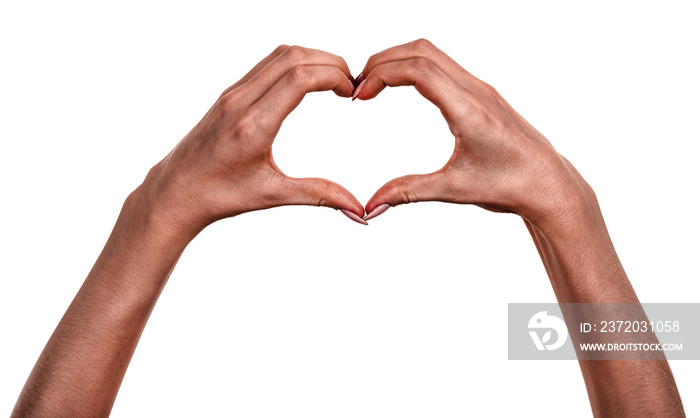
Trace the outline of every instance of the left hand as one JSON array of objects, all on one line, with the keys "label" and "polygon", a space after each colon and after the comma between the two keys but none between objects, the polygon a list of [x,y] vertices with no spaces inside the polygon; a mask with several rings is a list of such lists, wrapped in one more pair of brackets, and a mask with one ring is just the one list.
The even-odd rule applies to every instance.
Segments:
[{"label": "left hand", "polygon": [[439,201],[455,203],[474,204],[493,211],[516,213],[536,224],[543,224],[554,218],[561,218],[579,210],[574,204],[590,197],[591,193],[588,186],[572,165],[558,153],[545,137],[520,116],[492,87],[475,77],[427,40],[422,39],[385,50],[370,57],[363,71],[364,82],[356,89],[354,96],[362,100],[372,99],[388,86],[414,86],[419,93],[439,108],[455,138],[455,149],[450,159],[442,169],[430,174],[405,176],[390,181],[380,188],[366,204],[367,220],[377,215],[390,206],[421,201]]}]

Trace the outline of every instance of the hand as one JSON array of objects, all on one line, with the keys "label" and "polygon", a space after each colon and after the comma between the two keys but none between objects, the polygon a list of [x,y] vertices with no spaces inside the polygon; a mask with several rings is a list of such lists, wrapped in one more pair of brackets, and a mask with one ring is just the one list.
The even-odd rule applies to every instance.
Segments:
[{"label": "hand", "polygon": [[345,214],[358,220],[364,213],[363,207],[351,193],[337,184],[324,179],[311,178],[301,179],[287,177],[275,164],[271,150],[274,139],[283,121],[301,101],[307,92],[329,90],[342,97],[350,97],[354,89],[349,68],[342,58],[322,51],[293,46],[282,45],[259,63],[239,81],[226,90],[198,124],[193,128],[168,156],[152,168],[144,182],[134,193],[141,206],[149,209],[152,215],[169,227],[191,238],[207,225],[217,220],[255,210],[285,205],[312,205],[343,209]]},{"label": "hand", "polygon": [[587,185],[569,162],[559,155],[545,137],[524,120],[491,86],[476,78],[428,41],[423,39],[391,48],[372,56],[362,72],[364,80],[355,92],[355,97],[364,100],[373,98],[386,87],[413,85],[419,93],[436,105],[441,111],[456,141],[453,155],[444,167],[431,174],[400,177],[387,183],[376,192],[366,205],[367,220],[391,206],[418,201],[438,201],[475,204],[493,211],[514,212],[537,224],[550,216],[561,216],[562,209],[583,191],[589,192]]},{"label": "hand", "polygon": [[191,239],[202,229],[216,220],[250,211],[282,205],[299,204],[318,205],[345,209],[359,221],[364,212],[362,205],[346,190],[334,183],[321,179],[295,179],[287,177],[275,166],[270,148],[283,120],[310,91],[333,90],[338,96],[351,97],[354,88],[348,67],[341,58],[324,52],[295,46],[281,46],[257,65],[242,79],[225,91],[211,109],[166,158],[153,167],[142,184],[127,198],[116,224],[100,256],[46,346],[20,395],[12,416],[105,416],[109,414],[132,355],[153,308],[180,256]]},{"label": "hand", "polygon": [[[414,85],[421,94],[440,108],[456,141],[455,150],[446,165],[435,173],[402,177],[392,180],[379,189],[366,205],[367,220],[398,204],[429,200],[475,204],[491,210],[517,213],[523,217],[545,266],[558,301],[562,303],[640,303],[614,250],[594,193],[570,163],[558,154],[547,140],[508,105],[492,87],[474,77],[428,41],[418,41],[388,49],[371,57],[364,68],[365,81],[355,89],[354,97],[366,100],[374,97],[387,86]],[[582,361],[580,365],[595,416],[684,416],[682,404],[669,367],[665,361],[620,361]],[[573,323],[568,312],[564,311],[567,322]]]}]

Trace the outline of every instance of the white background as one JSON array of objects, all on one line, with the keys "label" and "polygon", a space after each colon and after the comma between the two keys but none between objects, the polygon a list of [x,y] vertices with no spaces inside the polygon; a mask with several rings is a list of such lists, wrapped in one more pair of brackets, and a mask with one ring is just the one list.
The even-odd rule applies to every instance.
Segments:
[{"label": "white background", "polygon": [[[662,7],[636,2],[534,2],[431,2],[290,2],[152,3],[2,2],[0,14],[0,414],[8,414],[42,348],[100,252],[126,196],[203,115],[219,94],[280,43],[323,49],[343,56],[356,75],[372,53],[425,36],[474,74],[491,84],[574,164],[595,189],[618,253],[642,302],[698,302],[698,200],[699,28],[692,3],[665,2]],[[577,362],[507,361],[507,302],[555,302],[549,281],[521,219],[466,206],[425,203],[393,208],[365,228],[326,208],[288,207],[243,215],[211,225],[188,247],[156,307],[131,364],[112,412],[115,417],[180,416],[439,417],[498,415],[539,416],[591,416],[590,407]],[[388,89],[371,102],[348,101],[327,93],[312,93],[286,121],[273,148],[278,165],[289,175],[326,177],[342,184],[364,202],[392,176],[437,170],[450,156],[453,140],[438,111],[411,88]],[[698,361],[676,361],[671,364],[689,416],[700,416]]]}]

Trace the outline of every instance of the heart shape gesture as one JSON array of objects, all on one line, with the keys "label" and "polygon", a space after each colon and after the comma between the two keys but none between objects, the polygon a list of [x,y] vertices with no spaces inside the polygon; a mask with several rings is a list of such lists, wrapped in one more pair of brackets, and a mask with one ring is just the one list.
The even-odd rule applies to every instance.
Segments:
[{"label": "heart shape gesture", "polygon": [[[285,205],[316,205],[338,209],[353,220],[363,224],[393,206],[418,201],[439,201],[476,204],[490,210],[514,212],[534,221],[539,218],[556,215],[552,201],[561,199],[573,169],[554,149],[548,141],[507,104],[493,88],[470,74],[443,52],[424,39],[384,50],[371,57],[356,80],[342,58],[326,52],[294,46],[280,46],[258,64],[239,81],[227,89],[203,118],[168,156],[154,167],[140,189],[153,199],[152,215],[165,220],[174,229],[187,232],[191,238],[209,224],[219,219],[255,210]],[[392,180],[379,189],[364,207],[349,191],[334,182],[317,178],[290,178],[277,167],[272,156],[272,145],[283,121],[297,107],[307,92],[329,90],[342,97],[369,101],[388,86],[411,86],[440,109],[456,141],[453,155],[443,168],[431,174],[406,176]]]},{"label": "heart shape gesture", "polygon": [[[559,303],[639,303],[613,247],[593,191],[568,161],[559,155],[545,138],[508,105],[494,89],[473,76],[429,42],[420,40],[380,52],[369,59],[358,79],[353,78],[343,58],[325,52],[293,46],[281,46],[221,95],[216,103],[165,159],[155,165],[141,185],[129,196],[103,252],[45,348],[23,390],[13,416],[108,416],[134,349],[159,296],[185,247],[205,227],[216,220],[251,211],[283,205],[317,205],[338,209],[352,219],[364,224],[390,207],[410,202],[433,201],[475,204],[490,210],[516,213],[523,217],[545,266]],[[411,86],[440,109],[455,139],[455,150],[446,165],[434,173],[401,177],[384,184],[364,206],[348,191],[334,182],[316,178],[291,178],[280,171],[272,158],[272,143],[284,120],[310,91],[333,90],[338,96],[370,101],[387,86]],[[581,368],[595,416],[685,416],[670,370],[661,352],[656,361],[581,361]],[[581,323],[562,308],[569,324]]]}]

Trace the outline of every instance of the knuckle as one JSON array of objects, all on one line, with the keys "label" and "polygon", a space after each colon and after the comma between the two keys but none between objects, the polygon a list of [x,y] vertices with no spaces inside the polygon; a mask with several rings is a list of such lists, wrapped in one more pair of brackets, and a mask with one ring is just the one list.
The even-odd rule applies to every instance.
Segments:
[{"label": "knuckle", "polygon": [[349,69],[349,65],[347,63],[345,59],[339,56],[336,56],[336,58],[338,62],[338,67],[342,69]]},{"label": "knuckle", "polygon": [[292,45],[285,50],[283,54],[288,61],[294,64],[303,63],[306,53],[304,48],[300,46],[296,45]]},{"label": "knuckle", "polygon": [[318,206],[330,206],[332,202],[328,199],[332,192],[329,182],[319,179],[311,182],[314,191],[311,200],[311,205]]},{"label": "knuckle", "polygon": [[312,76],[311,72],[308,67],[302,66],[296,66],[291,68],[287,74],[288,79],[289,83],[295,86],[303,86],[309,84],[312,80]]},{"label": "knuckle", "polygon": [[486,103],[478,102],[472,106],[471,111],[468,117],[471,119],[476,126],[487,127],[493,132],[502,132],[505,125],[503,119],[499,117],[497,113],[493,111],[492,107]]},{"label": "knuckle", "polygon": [[416,52],[420,55],[426,56],[431,54],[435,48],[435,47],[431,42],[424,38],[421,38],[414,41],[411,45],[415,52]]},{"label": "knuckle", "polygon": [[235,138],[241,140],[248,140],[253,138],[259,133],[260,129],[257,116],[252,112],[246,112],[246,114],[244,115],[235,122],[233,128],[233,133]]},{"label": "knuckle", "polygon": [[470,109],[469,113],[469,117],[482,122],[489,120],[489,111],[486,106],[484,106],[481,102],[477,101],[477,102],[473,103]]},{"label": "knuckle", "polygon": [[472,106],[473,108],[474,99],[472,95],[467,92],[459,91],[454,94],[453,99],[457,105],[452,110],[459,121],[460,120],[464,120],[469,117]]},{"label": "knuckle", "polygon": [[411,177],[405,177],[397,180],[393,187],[393,192],[392,194],[396,196],[401,204],[413,203],[419,200],[417,195],[413,189],[412,191],[411,185],[409,179]]},{"label": "knuckle", "polygon": [[418,201],[418,199],[414,191],[413,191],[409,189],[406,189],[401,191],[401,199],[404,204],[410,203],[414,203]]},{"label": "knuckle", "polygon": [[234,111],[237,105],[238,101],[235,94],[233,94],[230,92],[224,92],[220,98],[219,97],[218,106],[224,113],[228,113]]},{"label": "knuckle", "polygon": [[432,76],[437,71],[437,66],[429,59],[422,57],[418,57],[413,60],[413,67],[418,71],[420,76],[425,77]]},{"label": "knuckle", "polygon": [[321,207],[329,206],[329,202],[328,201],[325,197],[321,196],[319,197],[315,197],[312,202],[313,207],[314,206]]},{"label": "knuckle", "polygon": [[378,54],[372,54],[374,55],[370,56],[366,64],[366,68],[373,68],[377,65],[376,64],[378,58]]},{"label": "knuckle", "polygon": [[487,83],[483,82],[483,86],[484,90],[488,97],[492,98],[496,98],[500,97],[500,95],[496,89],[496,88],[491,85]]},{"label": "knuckle", "polygon": [[289,48],[289,45],[283,44],[280,45],[274,49],[273,54],[275,55],[279,55],[283,53]]}]

